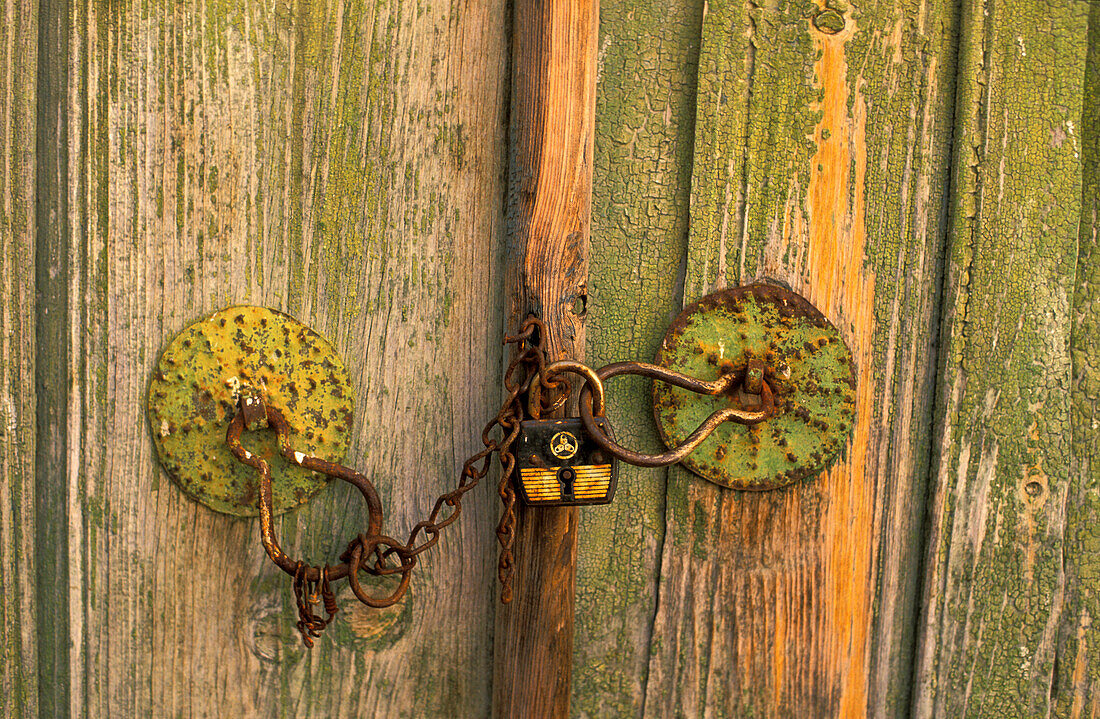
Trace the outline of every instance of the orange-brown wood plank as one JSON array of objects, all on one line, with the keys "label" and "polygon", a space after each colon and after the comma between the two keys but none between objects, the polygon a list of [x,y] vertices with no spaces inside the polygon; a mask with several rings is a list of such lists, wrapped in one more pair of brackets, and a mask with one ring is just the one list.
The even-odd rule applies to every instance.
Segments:
[{"label": "orange-brown wood plank", "polygon": [[948,2],[782,3],[758,7],[711,1],[704,17],[684,303],[721,288],[763,279],[785,282],[812,301],[839,328],[855,357],[858,374],[856,427],[844,458],[822,475],[777,492],[745,493],[719,488],[677,468],[669,472],[665,537],[644,712],[648,716],[898,716],[908,703],[924,495],[927,481],[937,314],[953,95],[955,12]]},{"label": "orange-brown wood plank", "polygon": [[[583,359],[585,339],[583,303],[587,290],[598,13],[599,0],[521,0],[514,5],[508,198],[507,203],[508,263],[506,272],[507,314],[511,327],[518,327],[531,313],[544,321],[550,336],[545,340],[549,359]],[[517,503],[513,600],[498,610],[494,648],[494,715],[507,719],[533,716],[562,719],[570,714],[578,508],[529,508]]]}]

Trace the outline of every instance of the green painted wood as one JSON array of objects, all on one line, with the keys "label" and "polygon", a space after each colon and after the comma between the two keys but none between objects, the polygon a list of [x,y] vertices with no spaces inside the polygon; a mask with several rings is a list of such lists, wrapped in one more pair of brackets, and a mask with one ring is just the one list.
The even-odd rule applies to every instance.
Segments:
[{"label": "green painted wood", "polygon": [[710,2],[703,22],[685,303],[714,290],[768,277],[787,283],[814,302],[838,327],[855,355],[859,375],[856,430],[844,461],[820,477],[776,492],[749,494],[718,488],[676,468],[669,474],[664,545],[644,709],[646,716],[898,716],[907,707],[925,488],[927,484],[937,310],[953,98],[955,10],[949,2],[873,2],[861,4],[786,2],[750,7],[734,2]]},{"label": "green painted wood", "polygon": [[1080,128],[1080,149],[1082,165],[1081,213],[1070,344],[1072,370],[1070,422],[1071,436],[1064,557],[1065,575],[1065,602],[1058,639],[1052,690],[1052,715],[1058,717],[1100,717],[1100,655],[1097,651],[1096,621],[1100,616],[1100,491],[1100,297],[1100,115],[1100,3],[1093,3],[1090,10],[1085,73]]},{"label": "green painted wood", "polygon": [[[682,261],[686,249],[696,73],[702,2],[602,0],[591,249],[587,306],[588,343],[585,355],[593,366],[629,359],[651,360],[667,326],[678,309],[682,285]],[[574,662],[573,715],[587,717],[637,716],[641,711],[651,641],[651,626],[657,600],[657,573],[662,537],[666,472],[620,465],[617,495],[613,505],[583,509],[579,537]],[[628,446],[652,452],[660,446],[652,420],[648,382],[621,378],[607,384],[610,415],[618,439]]]},{"label": "green painted wood", "polygon": [[[142,406],[150,372],[162,347],[189,322],[231,303],[259,303],[290,313],[329,338],[346,359],[357,399],[349,462],[379,486],[390,532],[400,537],[429,511],[436,495],[455,484],[462,461],[480,447],[479,430],[499,405],[503,180],[508,46],[503,3],[259,2],[228,0],[210,3],[52,3],[45,21],[59,30],[45,65],[56,123],[40,128],[43,145],[59,148],[42,200],[56,218],[39,241],[50,274],[39,272],[51,361],[40,373],[51,453],[39,462],[39,477],[55,510],[38,551],[59,580],[49,583],[49,617],[64,642],[42,639],[42,707],[48,716],[487,716],[489,708],[495,579],[496,494],[490,486],[466,496],[464,516],[424,558],[406,602],[388,611],[368,611],[341,589],[341,614],[310,654],[300,646],[288,579],[268,561],[260,545],[257,521],[222,516],[188,500],[157,467]],[[315,562],[333,561],[366,518],[352,487],[334,485],[276,523],[285,550]]]},{"label": "green painted wood", "polygon": [[[1070,346],[1084,349],[1082,336],[1072,337],[1082,189],[1082,100],[1089,5],[1068,0],[1061,2],[964,2],[962,16],[942,345],[935,433],[934,487],[913,709],[913,716],[1049,716],[1056,677],[1077,670],[1056,656],[1060,623],[1076,621],[1062,615],[1067,589],[1066,557],[1092,529],[1067,537],[1067,500],[1088,490],[1083,445],[1074,442],[1074,400],[1086,410],[1086,387],[1074,382]],[[1085,241],[1085,280],[1090,276],[1091,247]],[[1087,302],[1092,290],[1086,282],[1077,301]]]},{"label": "green painted wood", "polygon": [[36,606],[35,519],[36,395],[35,293],[36,162],[38,3],[20,0],[0,8],[0,289],[0,313],[3,317],[0,338],[0,492],[0,715],[7,717],[38,716],[38,685],[37,628],[40,615]]}]

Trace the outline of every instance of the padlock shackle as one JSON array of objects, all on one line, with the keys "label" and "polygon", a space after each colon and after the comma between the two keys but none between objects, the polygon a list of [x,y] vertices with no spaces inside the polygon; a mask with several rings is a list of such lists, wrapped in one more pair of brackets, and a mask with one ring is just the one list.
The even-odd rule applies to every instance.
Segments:
[{"label": "padlock shackle", "polygon": [[588,391],[588,399],[592,403],[591,412],[598,416],[603,416],[605,412],[605,394],[601,379],[597,372],[583,363],[571,360],[559,360],[545,366],[541,373],[533,376],[529,382],[528,391],[528,415],[533,419],[541,419],[541,390],[543,383],[548,383],[556,375],[570,372],[581,376],[585,381],[585,388],[596,388]]}]

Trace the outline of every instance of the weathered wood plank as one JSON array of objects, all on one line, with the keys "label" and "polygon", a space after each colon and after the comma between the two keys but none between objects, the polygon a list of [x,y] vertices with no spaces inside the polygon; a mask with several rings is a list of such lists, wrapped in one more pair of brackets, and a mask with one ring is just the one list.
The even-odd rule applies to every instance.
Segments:
[{"label": "weathered wood plank", "polygon": [[70,392],[76,379],[69,376],[70,334],[66,313],[69,291],[68,250],[70,239],[67,220],[69,199],[68,180],[69,168],[68,147],[64,139],[69,129],[67,68],[44,60],[68,56],[69,20],[67,3],[54,6],[48,11],[40,3],[37,77],[36,200],[35,279],[35,381],[37,394],[35,452],[35,536],[36,580],[35,612],[48,619],[37,628],[39,716],[64,716],[70,713],[70,645],[73,640],[70,630],[68,531],[68,493],[73,480],[68,470]]},{"label": "weathered wood plank", "polygon": [[[588,302],[588,362],[595,367],[618,360],[651,359],[681,299],[683,259],[686,251],[699,32],[703,2],[602,0],[600,23],[601,65],[597,101],[592,243]],[[636,468],[620,463],[617,496],[611,505],[581,511],[577,577],[577,602],[573,712],[584,717],[634,717],[641,713],[651,641],[651,627],[657,599],[658,564],[664,528],[665,470]],[[657,452],[660,444],[653,426],[648,382],[617,380],[607,385],[609,411],[618,439],[627,446]]]},{"label": "weathered wood plank", "polygon": [[[543,319],[547,329],[546,348],[548,359],[584,359],[585,337],[584,314],[576,305],[587,294],[599,0],[520,0],[513,5],[513,38],[508,197],[507,205],[508,261],[505,286],[509,326],[518,327],[531,313]],[[570,714],[578,512],[577,507],[529,508],[517,502],[513,599],[498,609],[494,647],[493,715],[507,719],[532,716],[562,719]]]},{"label": "weathered wood plank", "polygon": [[0,328],[0,472],[2,491],[0,508],[0,715],[9,717],[38,716],[38,683],[35,526],[36,398],[35,383],[36,352],[35,325],[36,162],[38,3],[21,0],[0,7],[0,236]]},{"label": "weathered wood plank", "polygon": [[1100,574],[1097,570],[1100,553],[1100,3],[1091,3],[1080,131],[1082,171],[1081,213],[1069,356],[1072,364],[1069,476],[1064,555],[1065,575],[1065,600],[1055,657],[1052,716],[1060,717],[1100,717],[1100,654],[1096,650],[1096,622],[1100,615]]},{"label": "weathered wood plank", "polygon": [[905,711],[907,695],[928,446],[943,215],[948,172],[955,28],[951,3],[909,2],[832,3],[782,2],[761,7],[712,1],[704,18],[692,191],[692,222],[684,297],[687,303],[708,292],[766,277],[788,282],[832,319],[851,347],[858,367],[857,425],[845,459],[820,477],[783,490],[754,494],[724,490],[674,468],[669,477],[666,528],[645,710],[647,716],[895,716]]},{"label": "weathered wood plank", "polygon": [[[935,480],[915,688],[914,716],[1049,716],[1058,632],[1066,589],[1065,556],[1066,504],[1071,488],[1071,311],[1081,206],[1081,122],[1088,5],[1080,2],[975,2],[963,3],[948,258],[944,296],[943,350],[937,406]],[[1059,666],[1056,672],[1075,672],[1075,666]]]},{"label": "weathered wood plank", "polygon": [[[504,3],[226,2],[49,4],[67,23],[67,51],[50,57],[51,71],[62,73],[68,105],[60,139],[68,154],[68,178],[54,189],[70,205],[64,219],[68,251],[57,282],[70,292],[49,298],[50,315],[64,318],[63,367],[46,379],[69,391],[51,398],[66,408],[66,452],[51,479],[67,510],[69,531],[49,554],[67,563],[69,592],[54,584],[74,649],[64,664],[72,695],[45,685],[73,716],[360,716],[485,715],[489,712],[496,497],[489,486],[468,496],[465,513],[421,564],[409,599],[391,611],[375,613],[341,594],[342,613],[311,653],[300,647],[287,578],[266,559],[258,541],[258,522],[220,516],[186,499],[158,469],[141,408],[149,371],[170,336],[204,314],[237,301],[263,304],[290,312],[331,339],[346,358],[356,392],[355,437],[347,460],[379,485],[391,534],[399,536],[428,511],[436,495],[454,484],[463,459],[479,447],[479,430],[499,402],[503,169],[507,53]],[[276,526],[287,551],[316,562],[331,561],[360,527],[364,514],[350,487],[333,485]]]}]

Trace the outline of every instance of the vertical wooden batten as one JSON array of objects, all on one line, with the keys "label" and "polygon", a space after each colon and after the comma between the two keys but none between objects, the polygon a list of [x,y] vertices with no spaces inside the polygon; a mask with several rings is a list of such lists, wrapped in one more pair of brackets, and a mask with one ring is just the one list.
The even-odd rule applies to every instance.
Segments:
[{"label": "vertical wooden batten", "polygon": [[[509,235],[506,281],[508,327],[516,327],[531,312],[544,320],[549,330],[548,347],[550,359],[583,359],[591,191],[598,15],[598,0],[521,0],[514,5],[509,175],[506,220]],[[576,508],[528,509],[517,505],[516,567],[514,600],[499,610],[494,648],[494,709],[498,717],[566,717],[570,708],[578,512]]]}]

